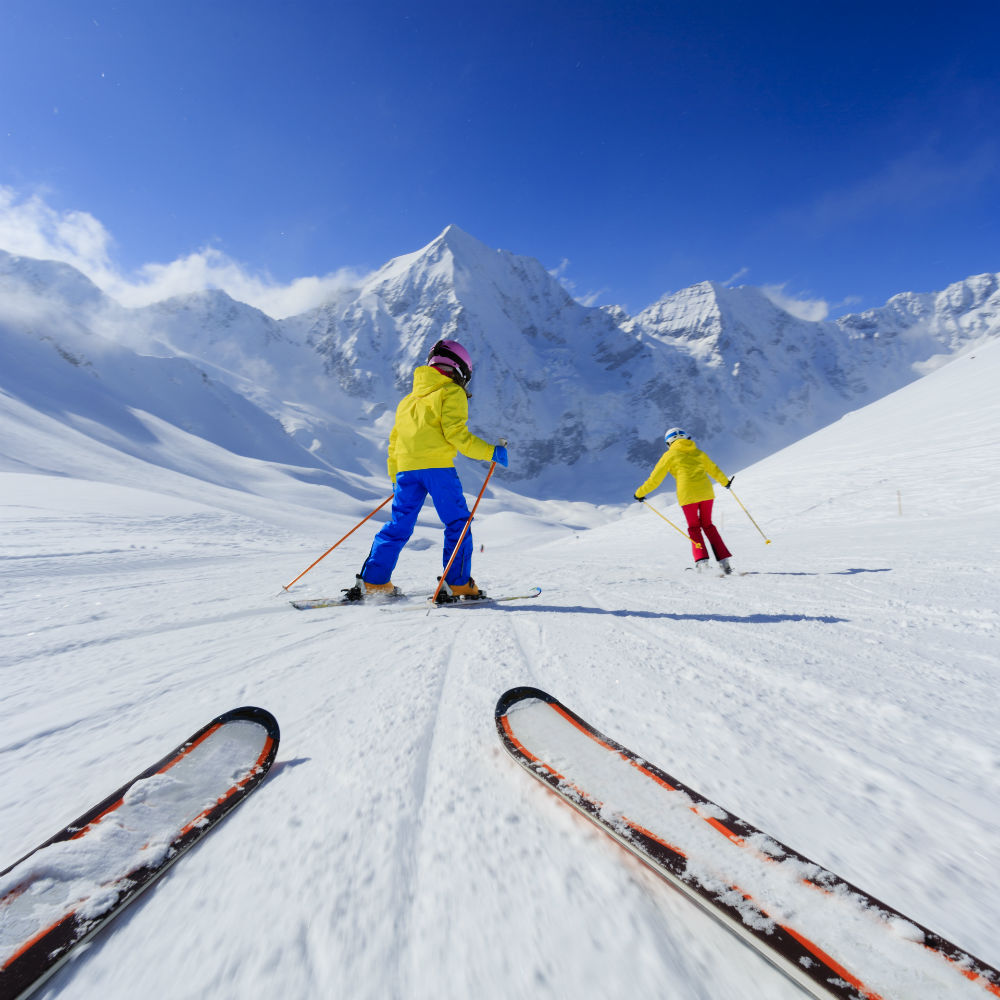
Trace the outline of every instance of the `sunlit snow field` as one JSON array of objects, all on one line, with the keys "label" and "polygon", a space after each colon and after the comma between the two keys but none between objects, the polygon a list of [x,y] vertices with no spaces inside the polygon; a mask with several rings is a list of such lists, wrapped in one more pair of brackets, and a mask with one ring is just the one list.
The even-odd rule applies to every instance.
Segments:
[{"label": "sunlit snow field", "polygon": [[[488,493],[476,518],[474,576],[487,591],[543,587],[537,601],[458,610],[366,606],[299,613],[289,608],[283,586],[377,504],[292,480],[280,470],[205,446],[205,464],[229,463],[230,490],[146,464],[49,424],[8,398],[1,399],[0,532],[0,868],[5,867],[225,709],[255,703],[275,713],[283,733],[277,762],[261,789],[45,987],[49,998],[428,997],[541,997],[791,998],[801,995],[777,971],[511,763],[496,740],[492,707],[505,688],[526,683],[548,690],[595,726],[751,823],[996,967],[1000,918],[1000,572],[1000,343],[992,343],[738,474],[733,487],[771,542],[770,546],[726,491],[717,490],[716,516],[740,574],[725,579],[694,574],[685,540],[640,505],[594,508]],[[290,596],[333,594],[350,584],[375,531],[369,523],[304,577]],[[408,591],[428,591],[440,567],[440,532],[429,504],[393,580]],[[198,440],[161,427],[160,449],[198,449]],[[669,518],[682,519],[666,489],[651,499]]]}]

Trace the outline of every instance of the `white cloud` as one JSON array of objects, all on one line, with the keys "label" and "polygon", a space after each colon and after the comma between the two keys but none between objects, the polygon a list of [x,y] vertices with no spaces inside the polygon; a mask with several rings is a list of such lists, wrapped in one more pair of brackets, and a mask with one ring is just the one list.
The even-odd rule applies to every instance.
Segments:
[{"label": "white cloud", "polygon": [[96,281],[96,274],[106,279],[112,270],[109,256],[110,236],[101,224],[89,213],[76,211],[55,212],[38,193],[22,199],[12,188],[0,186],[0,247],[13,254],[37,258],[58,260],[76,267]]},{"label": "white cloud", "polygon": [[749,267],[743,266],[728,279],[721,284],[727,287],[731,286],[744,277],[749,273]]},{"label": "white cloud", "polygon": [[569,258],[564,258],[557,267],[548,271],[551,277],[558,281],[567,292],[578,302],[587,307],[596,306],[599,299],[608,292],[606,288],[595,291],[591,291],[581,295],[576,292],[576,282],[567,276],[570,263]]},{"label": "white cloud", "polygon": [[814,231],[824,232],[890,211],[910,211],[946,203],[979,190],[994,181],[1000,171],[1000,157],[996,143],[989,143],[964,156],[952,154],[943,155],[928,147],[915,149],[881,165],[877,170],[859,179],[852,185],[828,192],[815,203],[794,216]]},{"label": "white cloud", "polygon": [[0,248],[16,255],[62,261],[82,272],[102,290],[123,305],[137,307],[178,295],[213,288],[221,289],[237,300],[252,305],[276,319],[298,314],[329,300],[336,292],[358,284],[363,275],[347,268],[321,276],[303,277],[282,285],[265,274],[254,273],[216,248],[204,248],[167,264],[148,263],[131,276],[120,273],[112,259],[113,239],[103,225],[90,213],[74,210],[59,212],[50,206],[41,192],[23,196],[13,189],[0,185]]},{"label": "white cloud", "polygon": [[598,300],[607,294],[608,289],[604,288],[581,295],[575,296],[576,301],[587,307],[594,307],[598,305]]},{"label": "white cloud", "polygon": [[[570,263],[568,258],[563,258],[557,267],[548,271],[553,278],[565,284],[569,279],[564,278],[569,268]],[[572,286],[572,281],[568,283]]]},{"label": "white cloud", "polygon": [[805,298],[800,295],[786,293],[786,283],[777,285],[766,285],[761,287],[761,291],[777,306],[794,316],[803,320],[818,321],[826,319],[830,311],[830,305],[826,300]]},{"label": "white cloud", "polygon": [[346,268],[320,277],[313,276],[296,279],[286,284],[276,283],[267,276],[253,273],[217,249],[205,248],[167,264],[145,264],[132,281],[120,277],[113,286],[105,290],[124,305],[137,306],[178,295],[210,288],[222,289],[234,299],[252,305],[276,319],[294,315],[315,307],[330,299],[338,292],[358,284],[363,275]]}]

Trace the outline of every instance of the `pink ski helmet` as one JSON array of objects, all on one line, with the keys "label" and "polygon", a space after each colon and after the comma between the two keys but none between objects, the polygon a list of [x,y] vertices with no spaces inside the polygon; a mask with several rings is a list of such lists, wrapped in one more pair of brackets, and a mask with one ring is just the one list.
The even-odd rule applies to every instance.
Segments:
[{"label": "pink ski helmet", "polygon": [[448,369],[445,373],[461,386],[466,387],[471,379],[473,366],[470,355],[460,343],[454,340],[443,339],[436,342],[429,352],[427,359],[427,364],[439,368]]}]

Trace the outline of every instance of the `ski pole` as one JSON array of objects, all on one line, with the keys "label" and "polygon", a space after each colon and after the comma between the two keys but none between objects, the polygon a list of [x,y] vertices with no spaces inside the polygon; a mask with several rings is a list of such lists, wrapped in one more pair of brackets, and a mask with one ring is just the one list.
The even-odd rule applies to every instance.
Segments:
[{"label": "ski pole", "polygon": [[437,602],[438,595],[444,584],[446,576],[455,559],[477,509],[490,478],[496,468],[497,462],[493,460],[478,496],[451,555],[439,580],[438,585],[432,597],[432,605]]},{"label": "ski pole", "polygon": [[730,488],[729,491],[751,521],[754,525],[754,526],[765,540],[765,544],[771,544],[771,540],[766,536],[757,523],[749,513],[746,508],[735,493]]},{"label": "ski pole", "polygon": [[356,525],[293,580],[282,588],[286,591],[292,586],[355,531],[393,499],[394,494],[388,497]]},{"label": "ski pole", "polygon": [[662,514],[659,510],[651,505],[643,497],[642,501],[646,507],[655,513],[686,538],[699,549],[703,550],[704,546],[691,538],[689,534],[685,532]]}]

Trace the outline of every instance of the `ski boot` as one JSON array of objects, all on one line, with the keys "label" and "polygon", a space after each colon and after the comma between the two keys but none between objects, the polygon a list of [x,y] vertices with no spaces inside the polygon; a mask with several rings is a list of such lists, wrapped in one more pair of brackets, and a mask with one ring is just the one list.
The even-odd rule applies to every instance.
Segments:
[{"label": "ski boot", "polygon": [[481,600],[487,597],[486,593],[479,588],[471,576],[466,583],[461,585],[451,585],[443,581],[437,597],[437,603],[451,603],[461,600]]},{"label": "ski boot", "polygon": [[354,587],[342,589],[344,603],[349,603],[361,601],[368,597],[400,597],[404,595],[400,589],[390,582],[383,584],[377,584],[364,581],[359,574],[355,579]]}]

